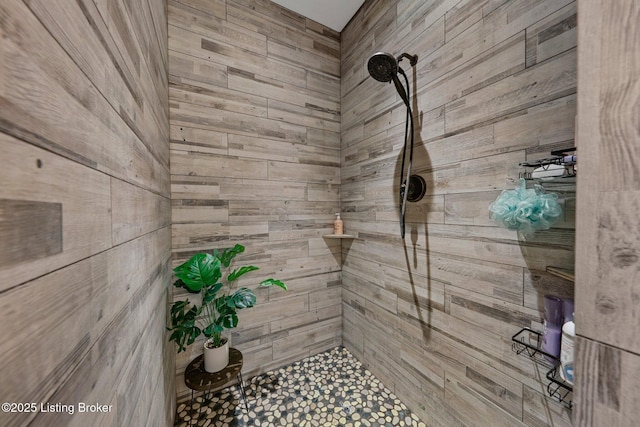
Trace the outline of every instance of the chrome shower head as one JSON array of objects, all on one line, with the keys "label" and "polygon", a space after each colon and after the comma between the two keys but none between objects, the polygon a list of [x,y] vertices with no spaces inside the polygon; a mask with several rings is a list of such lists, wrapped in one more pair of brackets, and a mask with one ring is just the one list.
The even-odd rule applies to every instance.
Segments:
[{"label": "chrome shower head", "polygon": [[371,76],[376,80],[382,82],[391,82],[398,72],[398,64],[395,58],[390,54],[383,52],[378,52],[371,56],[368,62],[368,70]]}]

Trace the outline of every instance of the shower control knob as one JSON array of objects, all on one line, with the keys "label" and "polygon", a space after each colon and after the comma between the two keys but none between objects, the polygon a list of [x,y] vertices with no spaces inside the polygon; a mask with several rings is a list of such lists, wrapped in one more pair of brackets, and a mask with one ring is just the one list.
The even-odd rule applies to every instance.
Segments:
[{"label": "shower control knob", "polygon": [[[426,183],[424,179],[419,175],[411,175],[409,182],[408,189],[407,200],[411,202],[417,202],[421,200],[424,196],[426,192]],[[405,185],[403,185],[401,191],[402,194],[404,191]]]}]

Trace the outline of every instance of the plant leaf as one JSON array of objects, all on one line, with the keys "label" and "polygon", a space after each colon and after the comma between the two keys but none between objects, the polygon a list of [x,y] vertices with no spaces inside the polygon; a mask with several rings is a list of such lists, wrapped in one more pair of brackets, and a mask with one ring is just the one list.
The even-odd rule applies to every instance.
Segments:
[{"label": "plant leaf", "polygon": [[218,283],[214,285],[215,286],[205,288],[205,290],[203,294],[202,303],[203,306],[210,303],[211,302],[215,299],[217,294],[223,286],[222,283]]},{"label": "plant leaf", "polygon": [[178,346],[178,353],[184,351],[187,345],[192,344],[197,338],[201,334],[201,330],[195,325],[196,319],[200,313],[200,309],[194,305],[189,308],[190,304],[189,300],[183,300],[174,302],[171,308],[171,325],[167,329],[172,331],[169,339],[175,342]]},{"label": "plant leaf", "polygon": [[173,304],[171,308],[171,313],[172,315],[176,314],[180,312],[184,312],[185,307],[189,304],[189,300],[185,300],[181,301],[178,301]]},{"label": "plant leaf", "polygon": [[251,266],[243,266],[237,269],[236,269],[228,275],[227,279],[230,283],[236,280],[243,275],[252,271],[258,270],[259,268],[255,266],[249,265]]},{"label": "plant leaf", "polygon": [[208,339],[209,337],[210,339],[214,332],[214,330],[213,330],[215,325],[213,324],[209,324],[203,331],[203,333]]},{"label": "plant leaf", "polygon": [[234,311],[232,312],[220,317],[216,323],[220,326],[227,329],[231,329],[236,327],[238,323],[238,318]]},{"label": "plant leaf", "polygon": [[194,326],[190,329],[189,338],[187,342],[187,345],[190,345],[194,343],[197,338],[201,333],[201,330],[196,326]]},{"label": "plant leaf", "polygon": [[195,306],[190,309],[185,313],[185,309],[190,305],[188,300],[175,302],[171,308],[171,317],[172,329],[179,326],[181,323],[190,322],[194,322],[197,315],[197,310]]},{"label": "plant leaf", "polygon": [[235,256],[245,251],[245,247],[243,245],[237,244],[232,248],[226,248],[220,253],[216,250],[214,250],[214,256],[226,267],[228,267]]},{"label": "plant leaf", "polygon": [[252,290],[245,288],[241,288],[236,291],[229,299],[233,304],[235,308],[240,309],[248,308],[254,306],[256,302],[256,296]]},{"label": "plant leaf", "polygon": [[210,254],[198,253],[191,257],[188,261],[174,269],[175,274],[184,284],[186,289],[197,293],[203,286],[209,286],[217,282],[221,278],[220,261],[215,257]]},{"label": "plant leaf", "polygon": [[194,322],[195,321],[191,320],[186,322],[182,322],[169,329],[173,331],[170,336],[170,340],[174,341],[178,346],[178,353],[186,350],[186,346],[192,344],[197,338],[201,334],[201,330],[196,326],[195,327]]},{"label": "plant leaf", "polygon": [[200,292],[197,290],[193,290],[187,286],[185,284],[181,279],[179,279],[175,281],[173,285],[178,288],[182,288],[186,290],[187,292],[192,293],[196,293]]},{"label": "plant leaf", "polygon": [[279,287],[286,291],[288,289],[286,285],[286,284],[279,280],[271,278],[265,280],[260,283],[260,286],[264,287],[275,286]]},{"label": "plant leaf", "polygon": [[221,315],[223,315],[227,313],[232,309],[233,309],[233,304],[229,305],[230,297],[228,296],[221,296],[214,301],[214,305],[217,312]]}]

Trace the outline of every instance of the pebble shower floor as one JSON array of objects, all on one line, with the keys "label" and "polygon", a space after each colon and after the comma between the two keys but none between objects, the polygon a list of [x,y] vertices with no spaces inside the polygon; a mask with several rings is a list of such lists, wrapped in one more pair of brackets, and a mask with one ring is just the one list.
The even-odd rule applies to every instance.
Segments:
[{"label": "pebble shower floor", "polygon": [[[199,395],[194,402],[194,419],[201,410],[197,425],[202,427],[263,426],[336,426],[345,427],[369,426],[380,427],[413,426],[426,427],[423,423],[388,389],[376,378],[345,348],[339,347],[252,378],[245,382],[249,409],[247,414],[238,386],[228,387],[216,393],[206,407],[200,408],[203,399]],[[175,426],[184,427],[197,424],[191,418],[191,409],[189,402],[178,405]]]}]

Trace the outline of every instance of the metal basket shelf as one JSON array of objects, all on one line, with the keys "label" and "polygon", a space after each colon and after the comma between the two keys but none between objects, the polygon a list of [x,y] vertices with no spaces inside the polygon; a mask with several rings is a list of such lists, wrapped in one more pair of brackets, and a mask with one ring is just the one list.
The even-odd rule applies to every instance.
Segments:
[{"label": "metal basket shelf", "polygon": [[573,156],[573,160],[568,161],[565,159],[567,154],[576,151],[576,146],[564,149],[550,152],[553,157],[518,163],[520,167],[531,168],[542,168],[546,170],[550,165],[559,165],[564,167],[564,174],[560,176],[555,176],[535,178],[532,177],[532,172],[528,171],[520,172],[519,177],[528,180],[532,180],[544,182],[574,183],[577,175],[577,162],[575,156]]},{"label": "metal basket shelf", "polygon": [[512,337],[512,348],[515,353],[519,355],[524,353],[537,363],[550,368],[545,377],[550,381],[547,385],[547,393],[561,402],[569,409],[573,409],[573,404],[572,400],[573,394],[573,387],[564,381],[558,374],[559,362],[558,357],[550,354],[542,350],[542,333],[525,327]]}]

